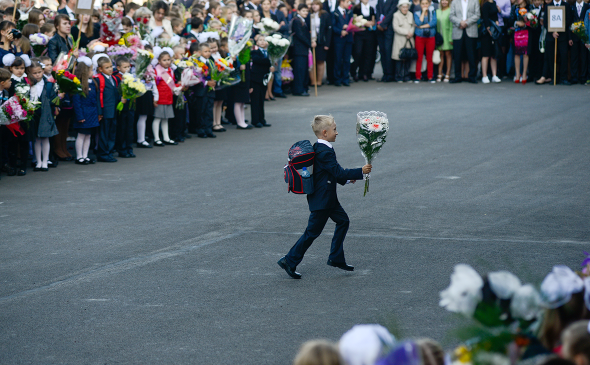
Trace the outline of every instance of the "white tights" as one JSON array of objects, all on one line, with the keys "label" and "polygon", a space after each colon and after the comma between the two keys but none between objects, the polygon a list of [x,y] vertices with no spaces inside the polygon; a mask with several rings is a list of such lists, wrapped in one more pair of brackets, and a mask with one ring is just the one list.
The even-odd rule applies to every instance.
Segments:
[{"label": "white tights", "polygon": [[214,101],[214,111],[213,109],[214,118],[213,127],[221,127],[221,121],[223,104],[223,100],[219,101]]},{"label": "white tights", "polygon": [[88,158],[88,153],[91,141],[91,136],[90,134],[86,134],[78,133],[75,145],[76,149],[76,158],[79,160]]},{"label": "white tights", "polygon": [[243,103],[235,103],[234,106],[234,114],[236,119],[237,125],[243,128],[247,127],[247,125],[245,122],[245,104]]},{"label": "white tights", "polygon": [[48,157],[50,149],[50,143],[49,138],[36,138],[35,145],[35,154],[37,162],[36,168],[48,168]]},{"label": "white tights", "polygon": [[145,141],[145,135],[146,127],[147,115],[140,115],[138,119],[137,126],[137,143],[141,143]]},{"label": "white tights", "polygon": [[164,142],[168,142],[170,141],[168,129],[168,119],[166,118],[154,118],[154,120],[152,124],[152,128],[154,135],[154,139],[156,142],[160,140],[159,137],[160,123],[161,125],[162,134]]}]

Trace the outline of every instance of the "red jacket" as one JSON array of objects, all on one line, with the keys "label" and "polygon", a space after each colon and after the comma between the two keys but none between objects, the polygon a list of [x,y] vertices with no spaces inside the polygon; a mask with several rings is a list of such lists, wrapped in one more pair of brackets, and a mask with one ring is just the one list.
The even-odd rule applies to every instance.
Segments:
[{"label": "red jacket", "polygon": [[[156,84],[159,97],[158,98],[158,105],[173,105],[173,92],[167,83],[159,76]],[[172,68],[168,68],[167,73],[172,79],[176,86],[176,81],[173,73],[171,69]]]}]

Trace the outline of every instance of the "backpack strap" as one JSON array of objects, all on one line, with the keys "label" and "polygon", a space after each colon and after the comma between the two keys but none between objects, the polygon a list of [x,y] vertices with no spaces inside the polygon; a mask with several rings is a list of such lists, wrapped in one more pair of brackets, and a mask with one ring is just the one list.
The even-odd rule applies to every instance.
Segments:
[{"label": "backpack strap", "polygon": [[105,81],[104,74],[103,76],[101,72],[93,77],[93,79],[95,82],[96,83],[97,78],[98,80],[97,88],[99,91],[99,95],[100,99],[101,107],[104,107],[103,95],[104,93],[105,85]]}]

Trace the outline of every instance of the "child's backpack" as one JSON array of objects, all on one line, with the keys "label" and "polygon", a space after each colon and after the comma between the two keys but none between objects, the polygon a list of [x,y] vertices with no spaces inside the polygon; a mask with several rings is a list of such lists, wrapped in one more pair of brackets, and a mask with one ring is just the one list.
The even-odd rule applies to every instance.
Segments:
[{"label": "child's backpack", "polygon": [[288,157],[288,163],[284,168],[284,177],[285,181],[288,185],[288,192],[292,192],[296,194],[312,194],[314,190],[313,183],[313,168],[315,153],[312,145],[308,140],[304,140],[295,143],[289,150]]}]

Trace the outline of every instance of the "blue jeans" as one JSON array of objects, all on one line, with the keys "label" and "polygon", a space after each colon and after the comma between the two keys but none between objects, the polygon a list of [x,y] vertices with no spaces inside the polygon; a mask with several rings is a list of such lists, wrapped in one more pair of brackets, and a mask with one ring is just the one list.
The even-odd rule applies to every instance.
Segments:
[{"label": "blue jeans", "polygon": [[283,93],[282,88],[282,79],[281,72],[282,60],[284,59],[280,59],[275,67],[274,77],[273,84],[273,94],[281,94]]}]

